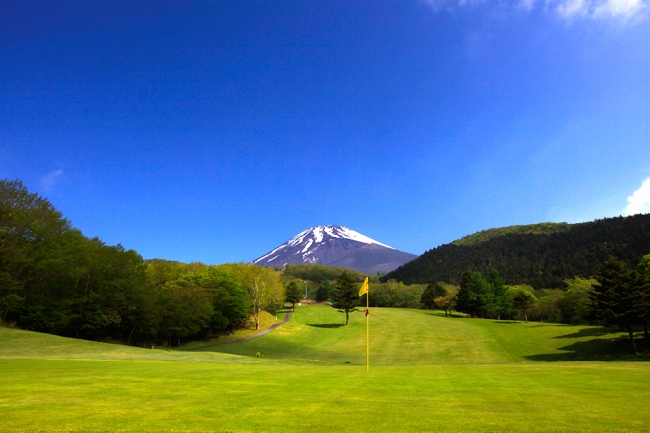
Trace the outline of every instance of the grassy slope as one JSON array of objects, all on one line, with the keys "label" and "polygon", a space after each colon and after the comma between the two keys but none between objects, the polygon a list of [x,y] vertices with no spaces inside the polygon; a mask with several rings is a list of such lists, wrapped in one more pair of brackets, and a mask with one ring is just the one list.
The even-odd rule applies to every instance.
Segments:
[{"label": "grassy slope", "polygon": [[[650,360],[650,354],[635,356],[629,355],[627,335],[617,330],[586,326],[576,326],[548,323],[526,323],[462,318],[458,317],[446,318],[438,311],[391,309],[372,309],[371,322],[371,357],[373,365],[420,365],[446,363],[461,364],[497,363],[523,361],[630,360]],[[297,308],[291,322],[268,336],[234,345],[216,347],[207,350],[253,357],[258,350],[270,359],[289,359],[340,364],[347,362],[358,365],[365,364],[365,318],[361,312],[351,314],[350,327],[341,326],[345,316],[330,307],[316,306],[307,308]]]},{"label": "grassy slope", "polygon": [[[46,334],[0,327],[0,359],[76,359],[99,360],[130,360],[153,361],[177,361],[231,363],[253,362],[237,356],[232,356],[215,352],[189,352],[174,350],[168,350],[162,347],[158,347],[154,350],[115,344],[101,343],[67,338]],[[254,324],[248,323],[244,329],[234,332],[232,336],[224,336],[214,340],[187,344],[184,348],[236,341],[254,334]],[[275,317],[265,312],[261,317],[261,330],[276,323]]]},{"label": "grassy slope", "polygon": [[[419,310],[390,309],[371,309],[372,365],[417,365],[443,363],[488,363],[509,361],[510,357],[490,334],[466,321],[446,319],[438,317],[424,318]],[[347,363],[365,366],[365,317],[361,311],[350,315],[350,326],[343,326],[345,315],[328,306],[314,306],[305,308],[297,308],[290,323],[264,337],[239,344],[215,347],[208,350],[254,357],[259,350],[266,358],[279,359],[289,359],[340,364]]]},{"label": "grassy slope", "polygon": [[[73,340],[0,328],[0,410],[1,430],[99,430],[278,431],[475,431],[642,430],[650,416],[650,410],[645,402],[650,395],[650,367],[644,363],[622,362],[529,362],[540,356],[574,356],[566,346],[618,338],[616,334],[597,335],[597,328],[533,324],[499,324],[492,321],[444,318],[427,311],[378,309],[372,311],[373,365],[369,374],[362,366],[340,364],[346,360],[363,364],[364,319],[361,313],[353,314],[351,327],[335,327],[344,316],[326,307],[300,308],[292,321],[266,336],[243,343],[217,347],[246,355],[240,356],[217,353],[147,350]],[[261,350],[266,358],[255,360],[253,350]],[[76,357],[86,359],[45,359]]]},{"label": "grassy slope", "polygon": [[[210,340],[191,342],[182,345],[182,349],[191,349],[211,345],[232,343],[252,336],[256,334],[254,319],[251,317],[244,325],[242,328],[238,329],[231,333],[221,335],[216,338]],[[264,330],[272,325],[282,321],[284,317],[285,310],[281,310],[275,316],[263,311],[260,313],[260,330]]]}]

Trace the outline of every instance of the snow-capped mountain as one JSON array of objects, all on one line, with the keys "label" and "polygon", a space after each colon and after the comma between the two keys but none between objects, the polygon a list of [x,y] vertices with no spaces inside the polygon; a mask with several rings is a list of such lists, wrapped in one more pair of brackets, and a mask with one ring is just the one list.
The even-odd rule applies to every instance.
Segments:
[{"label": "snow-capped mountain", "polygon": [[416,258],[418,256],[397,250],[346,227],[334,225],[312,227],[302,232],[288,241],[252,262],[254,264],[261,266],[283,266],[289,264],[317,263],[325,265],[350,268],[367,273],[388,272]]}]

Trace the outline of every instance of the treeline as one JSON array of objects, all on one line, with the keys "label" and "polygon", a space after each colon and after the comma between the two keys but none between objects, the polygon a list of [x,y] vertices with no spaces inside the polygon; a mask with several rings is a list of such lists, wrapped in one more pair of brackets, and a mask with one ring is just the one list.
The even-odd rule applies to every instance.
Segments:
[{"label": "treeline", "polygon": [[[486,278],[479,272],[472,273],[468,268],[461,276],[458,292],[452,296],[440,289],[440,284],[427,287],[421,301],[428,306],[454,310],[477,317],[500,319],[521,318],[527,321],[531,317],[541,320],[572,323],[590,322],[619,327],[628,332],[632,351],[636,352],[633,328],[638,326],[643,328],[646,339],[648,338],[648,323],[650,323],[650,254],[643,257],[635,269],[631,268],[624,262],[612,256],[601,266],[595,278],[589,279],[575,278],[565,280],[566,289],[544,289],[536,291],[530,286],[506,286],[494,268]],[[438,288],[440,297],[426,295],[433,288]]]},{"label": "treeline", "polygon": [[[281,277],[286,286],[288,302],[295,303],[302,301],[307,293],[307,298],[319,302],[332,302],[336,295],[335,283],[340,280],[343,275],[348,279],[353,279],[357,282],[362,282],[367,276],[361,272],[349,269],[317,264],[291,264],[279,269]],[[377,275],[369,275],[370,287],[370,307],[421,308],[420,298],[427,284],[406,285],[400,282],[393,280],[381,283]]]},{"label": "treeline", "polygon": [[637,263],[647,251],[650,244],[650,214],[625,217],[609,218],[586,223],[567,225],[546,225],[521,226],[517,230],[499,229],[468,237],[464,241],[440,246],[426,253],[383,277],[382,281],[393,279],[409,284],[421,284],[433,281],[445,281],[456,284],[460,281],[463,272],[468,268],[486,275],[494,268],[498,269],[505,281],[510,284],[527,284],[537,289],[563,287],[564,280],[576,277],[589,278],[597,273],[600,265],[613,255],[629,263]]},{"label": "treeline", "polygon": [[[288,295],[287,302],[296,303],[306,298],[313,301],[320,302],[326,302],[331,301],[335,291],[334,286],[334,282],[340,279],[345,272],[360,282],[367,276],[359,271],[343,268],[317,264],[290,264],[284,267],[273,268],[280,273],[281,279],[286,286]],[[372,281],[378,281],[378,276],[370,276]]]},{"label": "treeline", "polygon": [[0,185],[0,317],[3,323],[31,330],[87,339],[116,340],[137,344],[180,344],[183,340],[203,337],[237,327],[251,315],[257,319],[261,310],[278,308],[284,300],[284,288],[276,272],[263,268],[241,264],[209,266],[199,263],[185,264],[160,260],[145,261],[136,251],[124,249],[121,245],[109,246],[97,238],[90,239],[74,228],[49,201],[28,191],[20,181],[1,180]]},{"label": "treeline", "polygon": [[[283,268],[280,267],[276,270],[280,271],[283,281],[308,281],[314,284],[319,284],[325,281],[335,281],[339,279],[343,273],[348,273],[358,279],[362,280],[367,276],[358,271],[342,268],[318,264],[289,264]],[[379,281],[376,276],[369,277],[374,281]]]}]

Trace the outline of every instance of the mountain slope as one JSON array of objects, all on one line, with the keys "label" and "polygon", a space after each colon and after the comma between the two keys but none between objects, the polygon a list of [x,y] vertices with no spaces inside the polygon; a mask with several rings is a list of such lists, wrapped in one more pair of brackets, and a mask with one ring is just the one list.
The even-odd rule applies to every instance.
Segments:
[{"label": "mountain slope", "polygon": [[256,265],[269,267],[308,263],[350,268],[366,273],[389,272],[418,256],[402,252],[343,226],[329,225],[315,227],[305,230],[283,244],[251,262]]},{"label": "mountain slope", "polygon": [[491,232],[492,238],[476,242],[481,237],[475,236],[472,242],[446,244],[428,251],[418,258],[388,274],[383,279],[394,278],[408,284],[442,281],[457,282],[461,274],[467,268],[487,274],[493,267],[498,270],[508,284],[526,283],[536,288],[562,287],[564,279],[576,277],[589,277],[595,275],[602,264],[611,254],[635,266],[644,254],[650,254],[650,214],[625,217],[610,218],[586,223],[564,225],[540,231],[520,226],[514,233],[506,228]]}]

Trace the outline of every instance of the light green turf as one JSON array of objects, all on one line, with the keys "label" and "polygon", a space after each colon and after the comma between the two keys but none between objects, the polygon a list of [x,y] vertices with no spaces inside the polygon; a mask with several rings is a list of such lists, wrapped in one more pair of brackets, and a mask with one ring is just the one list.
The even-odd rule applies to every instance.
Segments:
[{"label": "light green turf", "polygon": [[640,351],[636,356],[629,353],[630,346],[628,334],[616,328],[606,328],[598,326],[571,325],[552,323],[503,321],[475,319],[464,317],[445,317],[442,312],[434,311],[412,310],[420,314],[431,316],[443,329],[449,321],[460,321],[488,333],[508,355],[511,361],[637,361],[650,360],[650,354],[647,342],[643,338],[642,332],[637,332],[637,346]]},{"label": "light green turf", "polygon": [[[43,334],[0,328],[0,431],[98,431],[266,431],[327,432],[331,431],[374,432],[435,431],[643,431],[650,417],[650,364],[639,362],[536,362],[597,357],[594,348],[620,350],[619,359],[627,356],[617,344],[622,334],[594,327],[547,324],[500,323],[488,320],[441,317],[438,312],[374,308],[371,314],[372,362],[370,374],[364,369],[365,319],[361,313],[353,313],[351,326],[341,327],[343,315],[328,307],[306,307],[297,310],[291,322],[256,340],[212,348],[227,353],[150,350],[68,339]],[[253,356],[258,349],[266,356],[258,360]]]},{"label": "light green turf", "polygon": [[647,402],[650,395],[650,371],[644,363],[561,363],[457,365],[374,367],[368,375],[362,367],[298,365],[224,365],[203,363],[167,362],[37,360],[0,360],[0,430],[125,430],[322,432],[340,431],[361,432],[456,431],[571,431],[640,430],[646,428],[650,413]]},{"label": "light green turf", "polygon": [[[390,309],[372,309],[370,327],[373,365],[418,365],[438,363],[489,363],[510,361],[508,355],[488,332],[467,322],[456,320],[445,320],[438,317],[423,316],[418,310]],[[365,365],[365,315],[361,312],[350,314],[350,326],[344,326],[345,315],[328,306],[297,307],[290,323],[263,337],[238,344],[206,349],[228,353],[252,356],[258,351],[271,359],[297,359],[340,364],[348,362],[354,365]]]},{"label": "light green turf", "polygon": [[177,361],[198,362],[234,363],[253,362],[251,359],[214,352],[200,352],[170,351],[163,348],[158,348],[154,350],[115,344],[101,343],[62,337],[46,334],[0,327],[0,359],[76,359],[99,360]]},{"label": "light green turf", "polygon": [[[450,317],[434,311],[377,308],[370,311],[371,365],[420,365],[446,363],[459,364],[468,363],[473,364],[521,361],[608,360],[616,359],[637,360],[647,359],[647,355],[629,356],[627,335],[616,330],[590,326],[577,326],[543,323],[529,323]],[[361,313],[351,314],[350,326],[342,326],[345,316],[327,305],[297,308],[290,324],[266,336],[239,344],[214,347],[205,350],[250,356],[259,351],[270,359],[316,360],[323,363],[365,365],[365,316]]]}]

